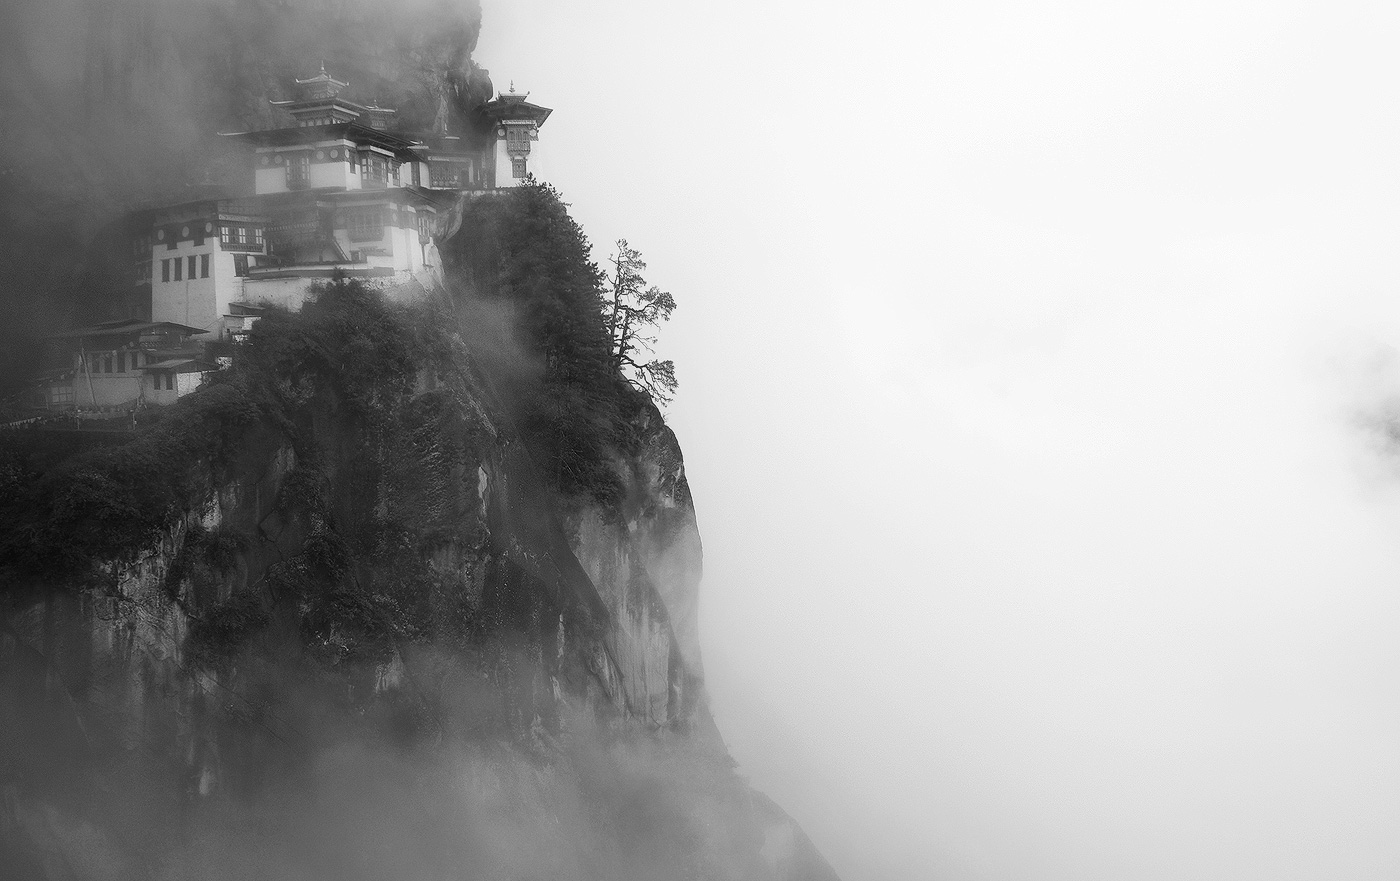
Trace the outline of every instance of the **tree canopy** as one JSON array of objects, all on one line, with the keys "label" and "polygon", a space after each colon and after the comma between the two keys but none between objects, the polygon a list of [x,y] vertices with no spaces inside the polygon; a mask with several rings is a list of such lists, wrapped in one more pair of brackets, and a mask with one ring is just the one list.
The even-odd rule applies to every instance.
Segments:
[{"label": "tree canopy", "polygon": [[515,337],[513,341],[478,339],[475,351],[494,350],[495,357],[482,359],[495,387],[501,390],[535,459],[552,474],[560,491],[613,502],[622,487],[611,465],[611,452],[625,445],[625,414],[632,405],[619,390],[603,308],[604,276],[592,259],[590,243],[554,187],[529,180],[503,198],[477,199],[467,204],[459,231],[443,245],[444,263],[463,309],[481,311],[482,304],[505,303],[512,308]]},{"label": "tree canopy", "polygon": [[620,239],[611,261],[613,272],[609,280],[610,291],[606,306],[611,342],[611,354],[614,370],[662,405],[670,403],[678,384],[673,361],[645,357],[654,353],[655,329],[669,319],[676,307],[674,296],[646,282],[642,274],[646,267],[639,251],[631,247],[626,239]]}]

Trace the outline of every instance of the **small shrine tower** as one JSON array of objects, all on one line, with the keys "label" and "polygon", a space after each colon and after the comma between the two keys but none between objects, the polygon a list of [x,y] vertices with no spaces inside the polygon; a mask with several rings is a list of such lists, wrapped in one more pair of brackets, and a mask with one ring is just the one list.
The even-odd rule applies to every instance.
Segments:
[{"label": "small shrine tower", "polygon": [[528,93],[517,94],[512,83],[510,92],[498,94],[497,98],[481,106],[480,112],[494,124],[495,145],[494,150],[494,185],[498,188],[519,186],[528,175],[543,176],[544,168],[539,149],[539,130],[553,110],[527,102]]},{"label": "small shrine tower", "polygon": [[367,109],[361,105],[346,101],[338,97],[341,91],[348,86],[347,82],[341,81],[328,74],[323,63],[317,75],[307,79],[295,79],[296,99],[283,101],[269,100],[270,104],[287,110],[295,119],[299,127],[307,127],[357,121]]}]

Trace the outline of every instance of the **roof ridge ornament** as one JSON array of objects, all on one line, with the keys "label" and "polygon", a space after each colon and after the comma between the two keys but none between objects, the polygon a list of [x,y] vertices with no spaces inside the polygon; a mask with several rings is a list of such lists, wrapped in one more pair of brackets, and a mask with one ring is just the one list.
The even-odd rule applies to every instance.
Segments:
[{"label": "roof ridge ornament", "polygon": [[302,100],[334,98],[349,85],[348,81],[340,81],[327,72],[324,61],[322,61],[319,72],[314,76],[304,79],[298,77],[294,80],[298,91],[302,93]]}]

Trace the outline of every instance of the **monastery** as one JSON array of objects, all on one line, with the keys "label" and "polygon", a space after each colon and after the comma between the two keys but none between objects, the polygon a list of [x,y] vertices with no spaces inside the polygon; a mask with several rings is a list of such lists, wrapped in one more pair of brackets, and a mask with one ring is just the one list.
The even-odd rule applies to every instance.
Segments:
[{"label": "monastery", "polygon": [[71,366],[47,375],[41,396],[48,409],[109,409],[170,402],[197,387],[203,375],[217,368],[210,343],[238,343],[268,305],[299,309],[318,282],[335,275],[367,279],[391,296],[410,297],[441,284],[441,265],[435,241],[462,199],[520,185],[529,176],[542,176],[538,131],[552,111],[510,90],[476,109],[495,133],[483,148],[447,134],[395,130],[393,109],[350,101],[341,95],[348,86],[323,68],[315,77],[296,80],[293,100],[270,102],[292,117],[287,127],[222,135],[244,145],[249,164],[244,192],[150,209],[131,216],[136,285],[150,288],[150,320],[123,320],[74,329],[51,338],[68,356]]}]

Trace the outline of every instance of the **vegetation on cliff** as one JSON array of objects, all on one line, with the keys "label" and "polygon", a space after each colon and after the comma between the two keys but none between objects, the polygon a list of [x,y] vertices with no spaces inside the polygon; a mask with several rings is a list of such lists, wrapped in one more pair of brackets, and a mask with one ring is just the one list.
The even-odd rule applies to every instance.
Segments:
[{"label": "vegetation on cliff", "polygon": [[[64,456],[20,432],[0,444],[0,574],[7,585],[77,585],[112,576],[111,563],[129,562],[193,514],[192,505],[278,446],[290,447],[298,464],[280,488],[283,518],[306,520],[309,539],[321,542],[318,563],[297,574],[336,588],[370,556],[393,583],[432,580],[423,565],[425,546],[451,538],[477,500],[476,473],[503,432],[560,500],[616,507],[626,492],[620,459],[633,455],[660,418],[650,400],[619,375],[600,297],[604,278],[590,259],[588,241],[553,189],[533,183],[503,197],[471,204],[456,236],[444,245],[453,294],[397,306],[355,281],[333,281],[299,315],[273,309],[257,325],[231,365],[169,410],[146,413],[147,425],[126,443],[111,443]],[[508,308],[504,326],[482,321],[494,304]],[[278,563],[267,576],[273,583],[303,561]],[[393,590],[395,607],[413,607],[412,590]]]}]

